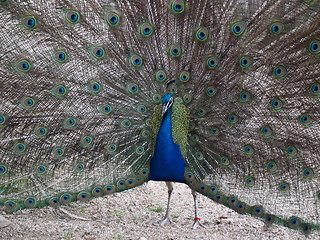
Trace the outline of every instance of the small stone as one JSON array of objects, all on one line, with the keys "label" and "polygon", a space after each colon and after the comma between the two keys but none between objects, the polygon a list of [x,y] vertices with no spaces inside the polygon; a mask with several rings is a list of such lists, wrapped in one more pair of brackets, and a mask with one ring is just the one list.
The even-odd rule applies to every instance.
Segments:
[{"label": "small stone", "polygon": [[8,226],[12,223],[11,222],[2,216],[0,216],[0,228],[3,228]]}]

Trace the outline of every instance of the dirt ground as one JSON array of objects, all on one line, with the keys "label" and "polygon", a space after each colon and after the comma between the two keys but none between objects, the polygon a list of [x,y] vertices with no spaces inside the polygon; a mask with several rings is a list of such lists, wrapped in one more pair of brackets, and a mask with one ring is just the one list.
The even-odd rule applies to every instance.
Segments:
[{"label": "dirt ground", "polygon": [[0,213],[7,220],[0,220],[0,239],[68,239],[98,240],[103,239],[161,240],[200,239],[260,239],[320,239],[320,232],[313,233],[307,238],[300,232],[276,225],[267,228],[262,221],[249,216],[241,215],[203,196],[199,196],[199,214],[206,228],[191,229],[194,215],[193,200],[190,189],[185,184],[175,184],[172,196],[171,213],[174,223],[165,227],[155,226],[151,223],[162,218],[166,210],[167,192],[165,184],[160,182],[150,182],[135,189],[102,198],[98,198],[86,203],[76,203],[56,209],[50,208],[23,210],[13,214]]}]

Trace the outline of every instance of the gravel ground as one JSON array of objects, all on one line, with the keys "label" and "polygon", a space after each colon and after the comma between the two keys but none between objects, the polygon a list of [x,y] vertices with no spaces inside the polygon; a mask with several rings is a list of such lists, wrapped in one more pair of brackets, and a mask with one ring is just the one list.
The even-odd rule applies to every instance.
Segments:
[{"label": "gravel ground", "polygon": [[[76,203],[56,209],[50,208],[23,210],[13,214],[0,213],[5,217],[0,223],[0,239],[82,239],[87,240],[110,239],[156,240],[205,239],[276,239],[320,239],[320,232],[313,233],[307,238],[300,232],[276,225],[267,228],[262,221],[249,216],[241,215],[203,196],[199,196],[199,214],[206,228],[191,229],[194,215],[193,200],[190,189],[185,184],[175,184],[171,203],[173,223],[164,227],[153,226],[152,223],[162,218],[165,212],[167,197],[167,192],[165,184],[160,182],[149,182],[149,183],[129,191],[114,194],[105,198],[94,199],[87,203]],[[7,219],[11,224],[3,228],[1,225],[5,225]]]}]

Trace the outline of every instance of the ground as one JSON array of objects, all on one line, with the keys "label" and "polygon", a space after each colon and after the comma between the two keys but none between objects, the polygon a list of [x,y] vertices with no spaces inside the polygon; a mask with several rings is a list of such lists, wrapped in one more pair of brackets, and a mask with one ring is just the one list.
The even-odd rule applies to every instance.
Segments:
[{"label": "ground", "polygon": [[6,220],[0,220],[0,239],[43,239],[48,240],[55,239],[71,239],[98,240],[102,239],[147,240],[169,240],[192,239],[215,239],[219,240],[228,239],[257,239],[261,240],[268,239],[310,239],[320,239],[320,232],[315,232],[307,238],[300,232],[276,225],[267,228],[263,222],[250,216],[241,215],[203,196],[199,196],[199,214],[202,222],[207,228],[191,229],[194,215],[193,200],[190,189],[185,184],[175,184],[172,199],[172,210],[173,224],[165,227],[153,226],[152,223],[163,217],[166,208],[167,192],[165,184],[160,182],[150,182],[132,190],[93,200],[87,203],[76,203],[56,209],[50,208],[21,210],[13,214],[0,213]]}]

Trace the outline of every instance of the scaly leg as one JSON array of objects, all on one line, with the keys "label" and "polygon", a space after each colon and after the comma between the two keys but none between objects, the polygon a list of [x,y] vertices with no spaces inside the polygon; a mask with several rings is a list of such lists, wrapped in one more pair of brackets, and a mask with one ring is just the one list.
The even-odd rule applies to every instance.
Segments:
[{"label": "scaly leg", "polygon": [[195,215],[194,222],[192,226],[192,229],[196,229],[199,225],[200,226],[204,228],[206,227],[200,222],[200,218],[198,216],[198,208],[197,195],[196,191],[192,190],[192,194],[194,199]]},{"label": "scaly leg", "polygon": [[156,222],[153,222],[153,225],[158,226],[163,226],[167,223],[169,222],[171,225],[172,221],[170,217],[170,200],[173,189],[173,183],[171,182],[166,182],[166,183],[168,190],[168,199],[166,213],[163,219]]}]

